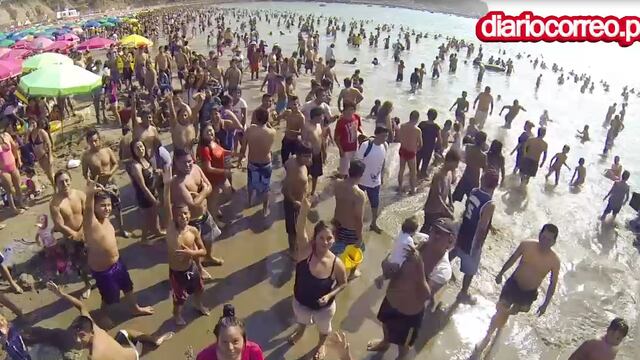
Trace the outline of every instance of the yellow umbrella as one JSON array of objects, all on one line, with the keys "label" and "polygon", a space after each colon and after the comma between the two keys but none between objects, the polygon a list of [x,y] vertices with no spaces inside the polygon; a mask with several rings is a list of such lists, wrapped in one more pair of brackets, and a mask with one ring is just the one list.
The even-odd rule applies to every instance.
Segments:
[{"label": "yellow umbrella", "polygon": [[148,47],[153,45],[152,41],[142,36],[134,34],[132,34],[121,39],[120,41],[120,45],[127,47],[139,47],[146,46]]}]

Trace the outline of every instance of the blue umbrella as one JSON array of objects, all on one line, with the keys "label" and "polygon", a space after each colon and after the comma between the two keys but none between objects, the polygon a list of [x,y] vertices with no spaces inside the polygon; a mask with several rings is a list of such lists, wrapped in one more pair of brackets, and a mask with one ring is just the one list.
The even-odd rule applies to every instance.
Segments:
[{"label": "blue umbrella", "polygon": [[82,26],[85,28],[96,28],[101,26],[102,25],[98,22],[94,20],[89,20]]}]

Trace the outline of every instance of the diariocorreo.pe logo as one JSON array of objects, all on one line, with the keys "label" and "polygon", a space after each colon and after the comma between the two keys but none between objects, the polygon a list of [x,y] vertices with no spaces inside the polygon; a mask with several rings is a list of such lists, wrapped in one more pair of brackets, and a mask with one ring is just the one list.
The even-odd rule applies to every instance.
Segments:
[{"label": "diariocorreo.pe logo", "polygon": [[612,16],[539,16],[527,11],[517,15],[508,15],[500,11],[491,11],[479,19],[476,25],[476,35],[479,40],[487,42],[536,42],[540,41],[551,42],[615,42],[624,47],[629,46],[640,39],[640,18],[635,16],[616,17]]}]

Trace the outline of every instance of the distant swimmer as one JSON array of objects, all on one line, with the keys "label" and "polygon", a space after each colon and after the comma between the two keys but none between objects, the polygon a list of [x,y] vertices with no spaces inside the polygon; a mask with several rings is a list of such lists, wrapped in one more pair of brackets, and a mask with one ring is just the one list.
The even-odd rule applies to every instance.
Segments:
[{"label": "distant swimmer", "polygon": [[541,82],[542,74],[540,74],[537,78],[536,82],[536,86],[535,89],[538,90],[540,86]]},{"label": "distant swimmer", "polygon": [[568,152],[570,151],[570,147],[565,144],[561,152],[557,153],[551,158],[550,162],[549,171],[545,177],[546,181],[552,173],[555,175],[555,184],[557,187],[559,180],[560,172],[563,165],[570,170],[570,167],[566,164],[567,156]]},{"label": "distant swimmer", "polygon": [[579,165],[575,168],[574,173],[572,177],[570,182],[570,186],[580,186],[585,183],[586,175],[586,167],[584,166],[585,162],[585,158],[580,158],[578,164]]},{"label": "distant swimmer", "polygon": [[528,312],[538,296],[538,289],[547,275],[551,274],[550,280],[544,301],[537,310],[538,317],[544,315],[556,289],[560,267],[560,260],[558,256],[552,249],[556,242],[559,230],[556,225],[548,223],[543,226],[538,236],[538,241],[523,241],[506,262],[495,278],[496,284],[501,284],[504,274],[520,259],[518,266],[509,279],[505,282],[496,305],[496,313],[492,318],[486,336],[475,348],[471,359],[478,359],[489,343],[494,332],[498,331],[505,326],[510,316],[522,312]]},{"label": "distant swimmer", "polygon": [[540,117],[539,123],[540,127],[547,127],[548,122],[552,122],[554,121],[549,118],[548,110],[544,110],[542,115]]},{"label": "distant swimmer", "polygon": [[630,176],[630,172],[625,170],[622,174],[622,176],[620,180],[615,181],[610,190],[604,198],[603,201],[609,199],[607,206],[599,220],[604,221],[610,212],[615,220],[617,215],[625,204],[629,201],[630,195],[629,197],[630,188],[627,182]]},{"label": "distant swimmer", "polygon": [[379,63],[378,59],[374,57],[372,63],[372,65],[376,66],[380,64]]},{"label": "distant swimmer", "polygon": [[507,113],[505,116],[505,123],[504,127],[510,130],[512,122],[521,110],[526,112],[526,109],[520,105],[519,104],[518,99],[514,100],[512,105],[504,105],[499,114],[500,117],[502,113],[505,109],[509,111]]},{"label": "distant swimmer", "polygon": [[601,338],[588,340],[581,344],[571,355],[568,360],[611,360],[615,359],[618,351],[618,347],[622,341],[627,335],[629,330],[629,326],[625,320],[619,317],[613,319],[608,327],[605,335]]},{"label": "distant swimmer", "polygon": [[479,129],[483,128],[487,118],[490,115],[492,115],[494,106],[493,97],[491,94],[491,88],[488,86],[486,86],[483,92],[478,95],[474,101],[473,109],[477,109],[474,118],[476,119]]}]

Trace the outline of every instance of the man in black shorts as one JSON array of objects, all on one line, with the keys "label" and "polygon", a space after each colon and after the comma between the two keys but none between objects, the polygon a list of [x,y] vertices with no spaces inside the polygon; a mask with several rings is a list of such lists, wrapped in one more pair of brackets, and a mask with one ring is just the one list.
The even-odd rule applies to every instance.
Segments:
[{"label": "man in black shorts", "polygon": [[286,173],[285,177],[283,181],[282,192],[284,196],[283,205],[286,231],[288,236],[289,250],[292,256],[295,255],[296,247],[296,224],[301,202],[307,194],[308,182],[308,172],[307,168],[312,165],[312,149],[310,145],[298,142],[295,148],[295,157],[289,158],[284,165]]},{"label": "man in black shorts", "polygon": [[474,356],[480,356],[489,343],[494,333],[505,326],[509,316],[522,312],[528,312],[531,306],[538,296],[538,288],[550,272],[551,276],[545,299],[537,311],[538,316],[543,316],[555,292],[560,268],[560,260],[552,248],[556,241],[558,234],[558,227],[552,224],[544,224],[538,236],[538,241],[523,241],[506,262],[496,277],[496,283],[500,285],[504,273],[520,259],[518,266],[512,275],[505,283],[500,294],[499,300],[496,306],[496,313],[492,318],[486,336],[474,350]]},{"label": "man in black shorts", "polygon": [[[529,138],[524,145],[524,150],[520,166],[521,184],[525,187],[528,183],[530,178],[536,176],[538,168],[543,166],[547,157],[547,150],[548,146],[544,139],[546,132],[546,128],[542,127],[538,129],[538,136],[534,138]],[[539,160],[542,156],[542,161]]]},{"label": "man in black shorts", "polygon": [[410,347],[416,340],[423,318],[425,303],[431,296],[431,289],[428,283],[429,277],[437,265],[455,241],[455,224],[449,218],[440,218],[433,222],[429,236],[429,241],[422,243],[419,248],[409,247],[407,251],[407,257],[397,272],[390,280],[385,296],[376,318],[382,323],[384,339],[370,341],[367,346],[367,351],[382,352],[387,350],[391,344],[397,345],[399,349],[397,360],[405,359]]}]

